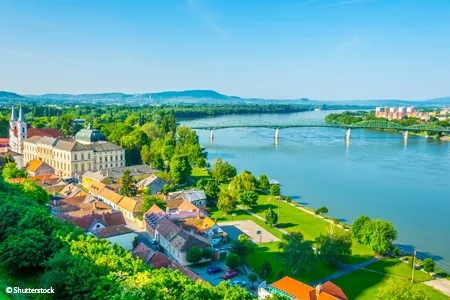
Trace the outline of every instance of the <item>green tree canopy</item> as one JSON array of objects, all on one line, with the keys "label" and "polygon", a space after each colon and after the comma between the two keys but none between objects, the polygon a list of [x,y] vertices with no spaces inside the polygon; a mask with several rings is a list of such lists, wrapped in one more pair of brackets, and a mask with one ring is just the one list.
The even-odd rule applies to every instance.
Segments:
[{"label": "green tree canopy", "polygon": [[268,207],[270,208],[265,211],[265,223],[271,226],[272,226],[278,223],[278,216],[276,212],[271,208],[273,207]]},{"label": "green tree canopy", "polygon": [[238,255],[233,253],[229,253],[226,258],[225,261],[225,265],[231,269],[233,269],[237,268],[240,264],[240,259]]},{"label": "green tree canopy", "polygon": [[280,186],[279,184],[274,184],[270,186],[270,195],[275,196],[280,196],[281,193]]},{"label": "green tree canopy", "polygon": [[257,184],[258,188],[261,190],[266,191],[270,189],[270,185],[268,176],[266,174],[262,174],[258,177]]},{"label": "green tree canopy", "polygon": [[125,169],[123,174],[121,178],[121,184],[120,193],[124,196],[133,197],[131,196],[136,196],[137,192],[137,187],[136,187],[134,179],[132,178],[130,170],[128,169],[129,168]]},{"label": "green tree canopy", "polygon": [[248,191],[240,194],[239,195],[239,202],[243,205],[247,207],[253,208],[254,207],[257,205],[258,195],[256,192],[252,191]]},{"label": "green tree canopy", "polygon": [[47,204],[50,200],[50,195],[42,187],[27,179],[21,183],[22,190],[25,195],[31,199],[35,200],[37,203],[42,205]]},{"label": "green tree canopy", "polygon": [[304,275],[308,274],[313,271],[316,265],[316,257],[313,248],[312,243],[308,241],[304,241],[301,233],[294,232],[283,236],[284,240],[286,241],[283,245],[282,249],[281,258],[283,259],[285,266],[289,268],[294,276],[298,274]]},{"label": "green tree canopy", "polygon": [[436,264],[431,258],[427,258],[422,262],[423,270],[429,274],[432,272],[435,272]]},{"label": "green tree canopy", "polygon": [[213,178],[217,183],[221,183],[226,182],[235,176],[236,176],[237,172],[236,173],[236,168],[232,166],[227,162],[219,158],[217,158],[214,162],[211,172]]},{"label": "green tree canopy", "polygon": [[27,177],[27,173],[26,170],[18,169],[15,162],[7,162],[3,165],[2,172],[2,177],[7,180],[13,178],[25,178]]},{"label": "green tree canopy", "polygon": [[175,183],[182,183],[187,182],[188,179],[191,174],[192,168],[186,155],[175,155],[172,159],[170,163],[170,172],[171,176]]},{"label": "green tree canopy", "polygon": [[255,177],[254,177],[250,171],[245,170],[236,176],[234,178],[231,182],[230,185],[231,189],[235,191],[240,192],[252,191],[256,189],[257,182]]},{"label": "green tree canopy", "polygon": [[236,197],[234,193],[232,191],[228,190],[223,190],[219,192],[217,207],[222,211],[228,213],[232,212],[236,207]]},{"label": "green tree canopy", "polygon": [[333,267],[337,266],[341,263],[345,263],[351,254],[352,239],[350,234],[344,231],[333,226],[330,229],[328,234],[322,234],[316,238],[315,243],[318,255],[319,258],[323,261],[325,265]]},{"label": "green tree canopy", "polygon": [[385,299],[394,300],[427,300],[431,299],[424,289],[424,286],[419,284],[413,284],[408,281],[404,280],[394,279],[389,279],[377,292],[375,296],[375,300],[387,300]]},{"label": "green tree canopy", "polygon": [[363,229],[367,222],[369,222],[372,220],[367,216],[360,216],[353,222],[352,227],[352,237],[358,240],[358,241],[362,241],[363,233]]},{"label": "green tree canopy", "polygon": [[199,262],[201,260],[202,256],[202,251],[198,248],[196,247],[192,247],[186,254],[186,260],[191,263],[195,264]]}]

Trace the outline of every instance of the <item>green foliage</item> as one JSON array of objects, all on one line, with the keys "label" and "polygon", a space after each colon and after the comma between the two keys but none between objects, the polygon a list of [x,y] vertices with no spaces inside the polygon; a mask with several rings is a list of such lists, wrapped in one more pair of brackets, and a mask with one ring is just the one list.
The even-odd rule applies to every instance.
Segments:
[{"label": "green foliage", "polygon": [[248,191],[240,194],[239,195],[239,202],[243,205],[247,207],[253,208],[254,207],[258,204],[257,202],[258,198],[258,194],[256,192],[252,191]]},{"label": "green foliage", "polygon": [[308,274],[314,270],[316,263],[316,258],[311,241],[304,241],[301,233],[297,232],[293,232],[283,237],[286,242],[283,243],[281,257],[283,260],[286,267],[290,268],[292,273],[294,276],[298,274],[304,275]]},{"label": "green foliage", "polygon": [[253,252],[255,247],[253,243],[250,238],[246,235],[245,234],[241,234],[238,236],[238,240],[234,240],[231,244],[232,248],[231,247],[231,252],[238,255],[243,259],[249,254]]},{"label": "green foliage", "polygon": [[272,226],[278,223],[278,214],[273,211],[272,207],[268,207],[270,208],[265,211],[265,223],[271,226]]},{"label": "green foliage", "polygon": [[426,300],[431,298],[427,294],[422,285],[417,284],[413,284],[408,281],[404,280],[389,279],[385,285],[381,288],[378,291],[375,298],[377,300],[383,300],[387,299],[392,300]]},{"label": "green foliage", "polygon": [[27,173],[26,170],[18,169],[15,162],[7,162],[3,165],[2,172],[2,177],[6,180],[13,178],[23,178],[27,177]]},{"label": "green foliage", "polygon": [[329,234],[322,234],[316,238],[315,243],[319,259],[323,261],[325,265],[333,267],[337,266],[341,263],[345,263],[351,254],[352,239],[350,234],[344,231],[334,227],[330,227]]},{"label": "green foliage", "polygon": [[5,164],[10,163],[15,163],[15,161],[11,153],[7,153],[4,155],[0,156],[0,173],[5,165]]},{"label": "green foliage", "polygon": [[229,253],[231,254],[228,254],[225,260],[225,265],[231,269],[233,269],[237,268],[240,264],[240,259],[238,255],[233,253]]},{"label": "green foliage", "polygon": [[360,216],[353,222],[352,227],[352,237],[358,240],[358,241],[362,241],[363,233],[363,229],[367,222],[369,222],[372,220],[367,216]]},{"label": "green foliage", "polygon": [[241,192],[252,191],[256,189],[257,183],[256,179],[252,174],[250,171],[245,170],[238,175],[234,177],[230,184],[230,188],[235,191],[237,192]]},{"label": "green foliage", "polygon": [[128,169],[129,168],[125,169],[123,174],[121,178],[121,184],[120,193],[125,196],[132,197],[132,196],[136,196],[137,192],[137,188],[135,184],[134,179],[132,178],[130,170]]},{"label": "green foliage", "polygon": [[206,179],[202,178],[198,181],[197,180],[196,188],[200,190],[204,190],[208,182]]},{"label": "green foliage", "polygon": [[328,212],[328,208],[324,206],[322,207],[321,207],[315,210],[315,214],[317,215],[321,215],[329,213]]},{"label": "green foliage", "polygon": [[269,261],[264,261],[261,268],[261,274],[260,274],[263,278],[267,279],[270,274],[272,270],[272,267]]},{"label": "green foliage", "polygon": [[166,206],[166,202],[156,196],[148,194],[144,194],[143,192],[142,197],[142,212],[147,212],[152,206],[156,204],[157,206],[163,210],[165,210]]},{"label": "green foliage", "polygon": [[280,185],[276,184],[274,184],[270,186],[270,195],[275,196],[280,196],[281,191],[280,189]]},{"label": "green foliage", "polygon": [[172,184],[168,184],[164,186],[161,191],[164,195],[168,195],[171,191],[172,192],[176,190],[176,187]]},{"label": "green foliage", "polygon": [[195,247],[192,247],[186,254],[186,260],[191,263],[195,264],[199,262],[201,260],[202,256],[202,252],[199,248]]},{"label": "green foliage", "polygon": [[429,274],[432,272],[435,272],[436,264],[431,258],[427,258],[422,262],[423,270]]},{"label": "green foliage", "polygon": [[253,289],[253,285],[256,281],[257,283],[258,278],[256,274],[252,273],[251,272],[248,276],[248,280],[251,284],[251,288]]},{"label": "green foliage", "polygon": [[263,191],[266,191],[270,189],[270,185],[268,176],[266,174],[262,174],[258,177],[257,184],[258,188]]},{"label": "green foliage", "polygon": [[236,168],[232,166],[227,162],[219,158],[217,158],[214,162],[211,172],[213,178],[217,183],[221,183],[229,181],[232,178],[236,176],[237,172],[236,173]]},{"label": "green foliage", "polygon": [[211,260],[214,256],[214,251],[210,248],[204,248],[202,251],[202,257],[209,260],[210,258]]},{"label": "green foliage", "polygon": [[288,195],[285,199],[285,200],[287,203],[291,203],[292,202],[292,198],[289,196]]},{"label": "green foliage", "polygon": [[204,189],[205,195],[207,196],[208,200],[208,206],[212,206],[217,200],[220,192],[220,187],[214,182],[216,181],[208,181]]},{"label": "green foliage", "polygon": [[27,179],[21,183],[21,187],[24,194],[31,199],[35,201],[39,204],[47,204],[50,200],[50,196],[42,187]]},{"label": "green foliage", "polygon": [[236,197],[233,191],[227,190],[221,190],[219,193],[218,197],[218,201],[217,205],[218,209],[226,213],[230,213],[232,211],[236,208]]},{"label": "green foliage", "polygon": [[170,163],[170,172],[171,176],[175,183],[182,183],[187,182],[188,179],[191,174],[192,170],[192,168],[189,162],[188,156],[184,155],[174,155]]}]

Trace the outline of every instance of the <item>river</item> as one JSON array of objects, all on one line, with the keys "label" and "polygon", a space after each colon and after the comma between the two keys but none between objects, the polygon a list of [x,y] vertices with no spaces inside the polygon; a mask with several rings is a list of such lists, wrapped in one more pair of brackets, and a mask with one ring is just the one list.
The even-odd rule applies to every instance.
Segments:
[{"label": "river", "polygon": [[[209,131],[197,130],[201,143],[208,151],[208,158],[211,162],[217,157],[221,157],[237,167],[238,171],[249,170],[256,176],[263,173],[280,182],[283,195],[290,196],[296,201],[312,208],[327,206],[330,215],[350,224],[359,216],[367,215],[373,218],[381,218],[392,222],[399,232],[398,244],[402,244],[402,249],[412,249],[411,245],[418,248],[421,259],[431,254],[442,269],[450,271],[450,143],[411,135],[405,146],[401,134],[360,129],[352,130],[349,146],[345,142],[345,130],[334,128],[293,128],[280,130],[278,146],[274,146],[274,130],[261,128],[234,128],[215,131],[213,145],[209,144]],[[287,122],[300,119],[306,119],[320,122],[330,111],[315,111],[288,114],[232,115],[182,121],[182,124],[190,125],[194,123],[215,124],[240,120],[256,121],[261,120],[274,123]]]}]

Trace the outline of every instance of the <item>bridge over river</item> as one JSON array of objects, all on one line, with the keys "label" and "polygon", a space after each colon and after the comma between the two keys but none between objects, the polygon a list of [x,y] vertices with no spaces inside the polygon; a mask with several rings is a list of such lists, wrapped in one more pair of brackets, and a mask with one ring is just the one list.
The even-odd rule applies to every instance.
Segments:
[{"label": "bridge over river", "polygon": [[218,130],[232,128],[268,128],[276,130],[274,136],[276,142],[278,141],[280,129],[293,128],[341,128],[346,130],[345,138],[349,141],[350,137],[351,129],[367,129],[390,130],[402,132],[405,140],[408,138],[408,132],[426,132],[427,134],[450,135],[450,128],[429,124],[423,124],[408,126],[404,126],[394,122],[379,120],[373,120],[363,121],[349,125],[337,122],[326,123],[322,120],[312,119],[301,119],[288,122],[275,123],[267,122],[263,120],[251,121],[243,119],[212,124],[200,123],[191,122],[187,126],[196,130],[210,130],[210,139],[213,139],[214,130]]}]

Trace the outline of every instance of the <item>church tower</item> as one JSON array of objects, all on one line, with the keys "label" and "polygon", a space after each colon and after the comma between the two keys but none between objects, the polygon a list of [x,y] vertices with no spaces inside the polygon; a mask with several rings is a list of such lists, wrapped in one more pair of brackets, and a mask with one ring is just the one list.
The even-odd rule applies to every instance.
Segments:
[{"label": "church tower", "polygon": [[22,154],[23,141],[27,139],[27,125],[25,121],[23,110],[21,105],[20,105],[18,118],[16,120],[15,109],[13,105],[11,115],[10,122],[9,143],[11,150],[18,153]]}]

